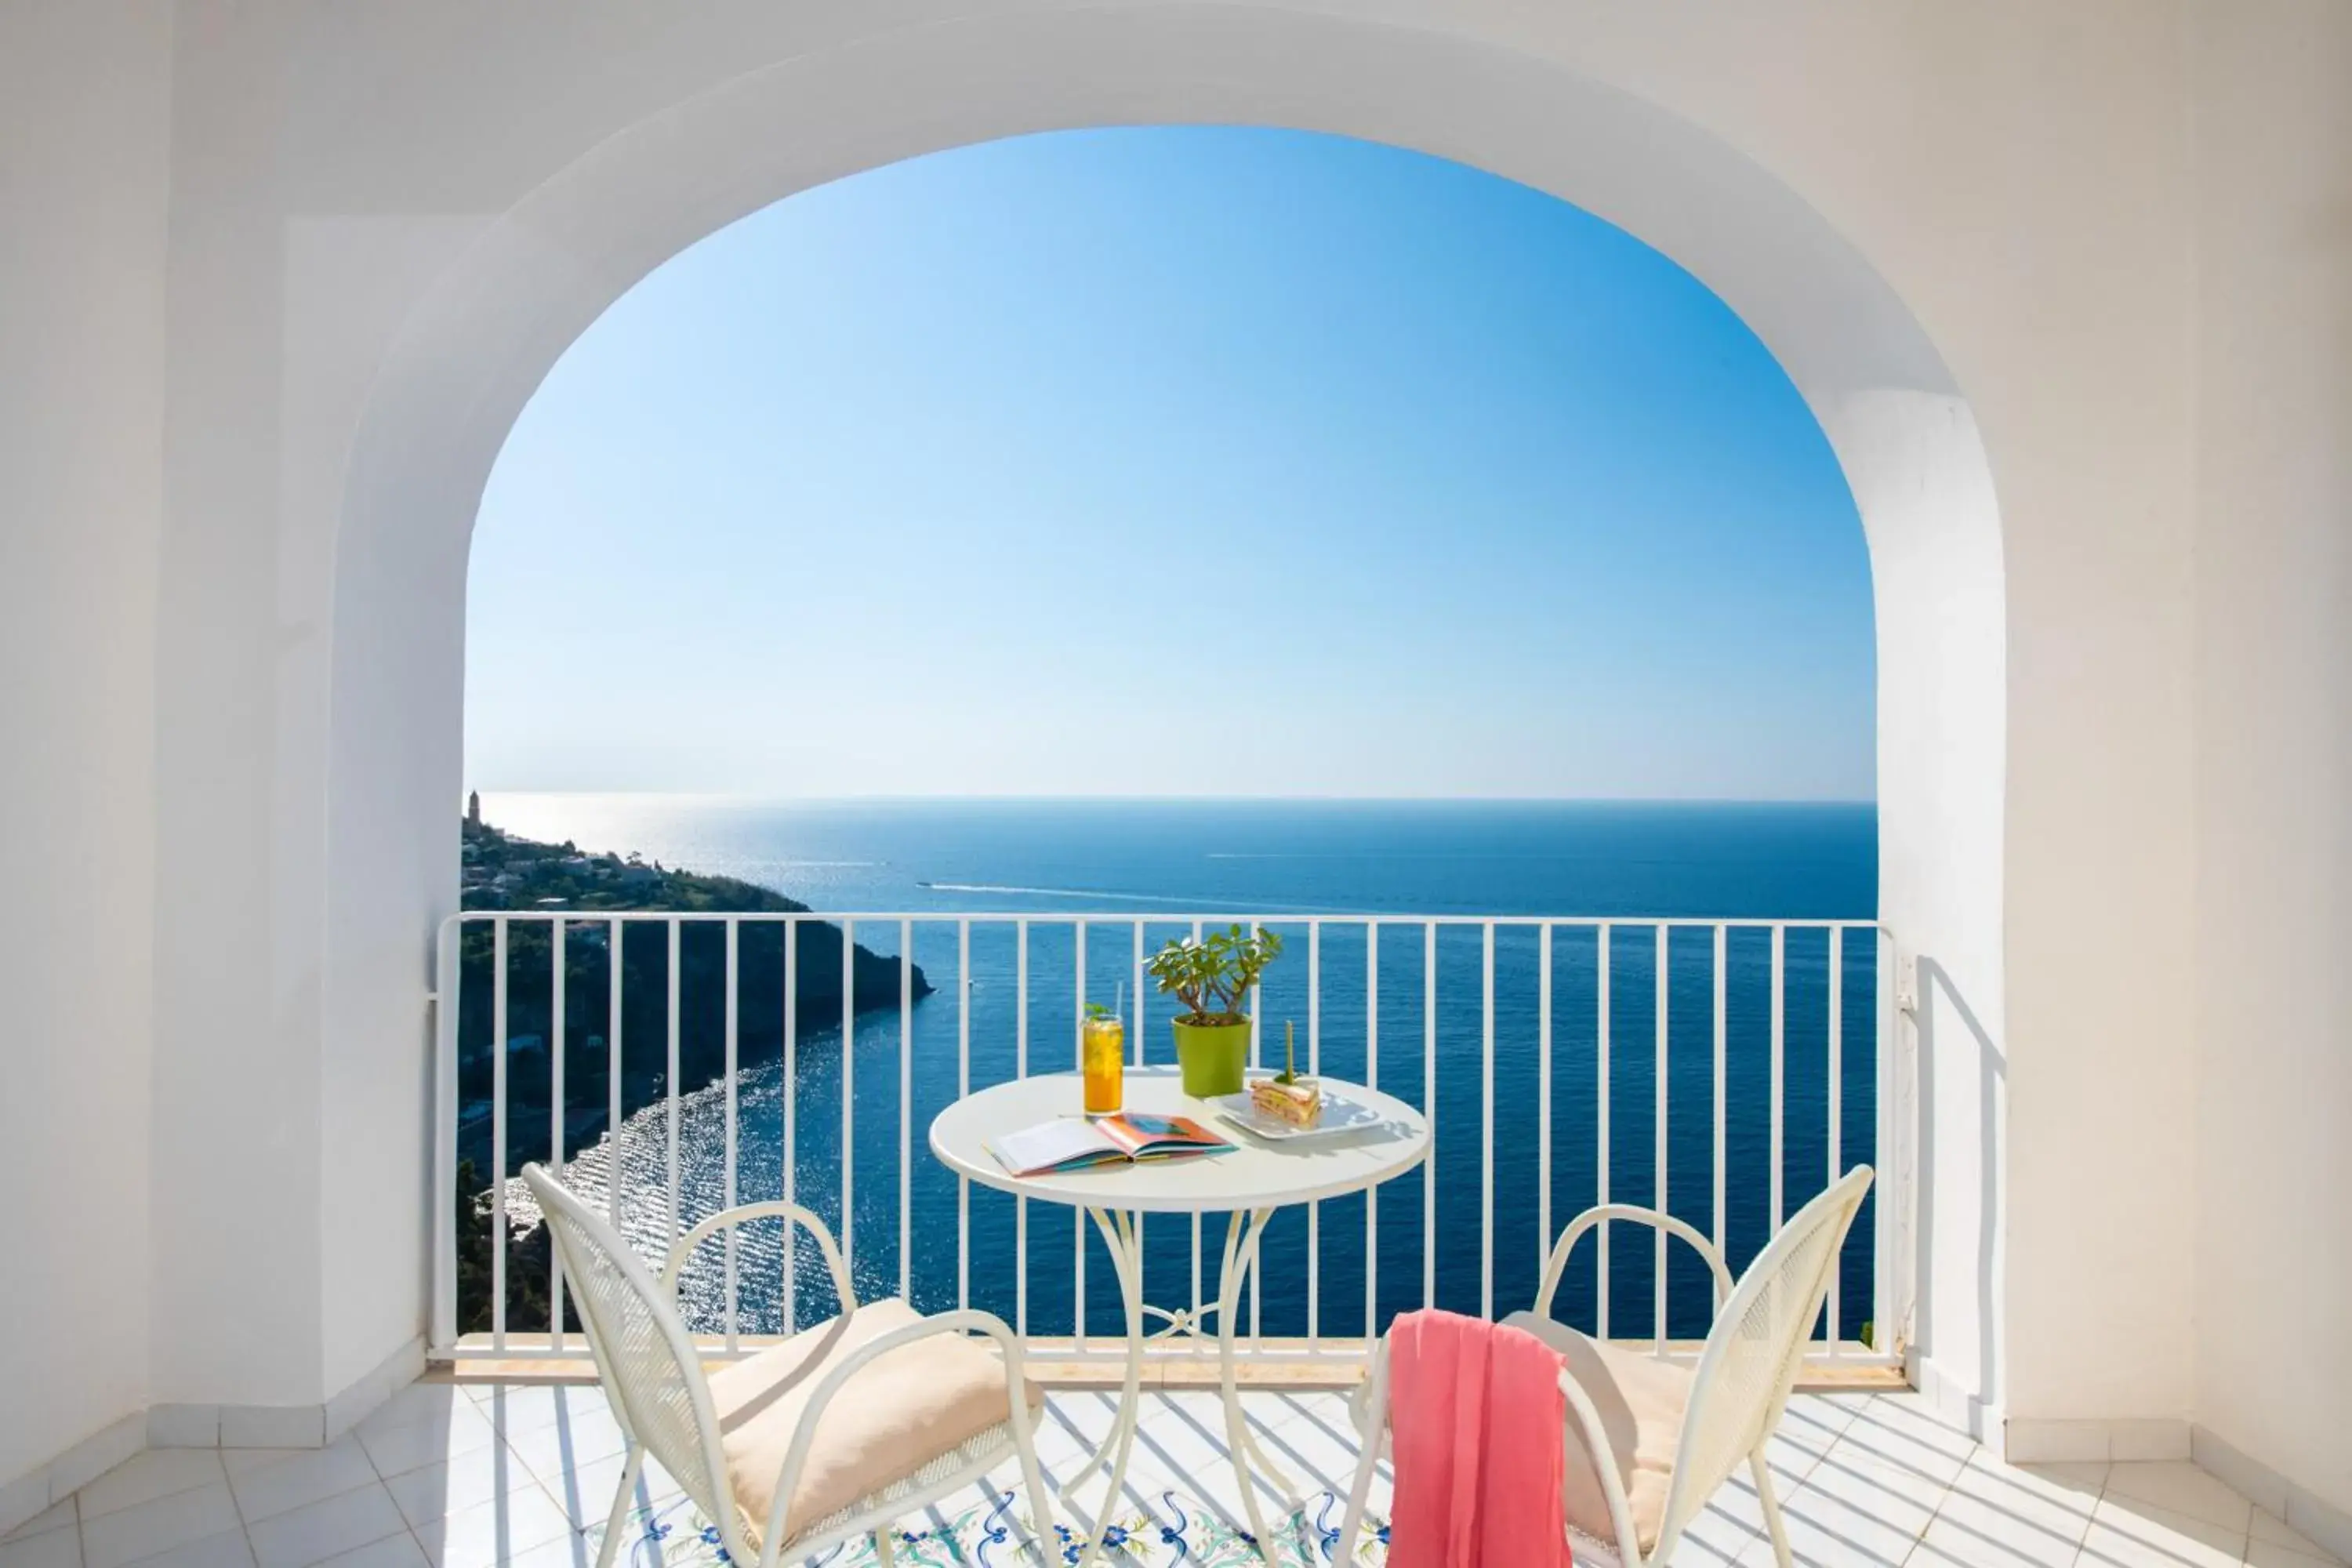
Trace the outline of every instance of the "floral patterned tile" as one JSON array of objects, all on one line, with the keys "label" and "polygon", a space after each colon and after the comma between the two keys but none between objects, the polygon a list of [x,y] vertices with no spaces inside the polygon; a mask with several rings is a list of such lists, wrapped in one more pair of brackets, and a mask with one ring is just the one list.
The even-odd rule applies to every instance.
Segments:
[{"label": "floral patterned tile", "polygon": [[[1025,1505],[1009,1490],[964,1507],[938,1509],[919,1519],[900,1521],[892,1541],[894,1563],[900,1568],[1025,1568],[1076,1563],[1089,1541],[1081,1527],[1066,1521],[1057,1525],[1050,1551],[1038,1552]],[[1115,1568],[1257,1568],[1262,1562],[1251,1535],[1227,1522],[1222,1511],[1170,1489],[1147,1509],[1126,1510],[1103,1526],[1104,1562]],[[636,1539],[622,1552],[619,1568],[712,1568],[730,1563],[716,1529],[689,1500],[674,1500],[638,1510],[627,1525]],[[1312,1496],[1277,1529],[1271,1568],[1322,1568],[1333,1562],[1346,1500],[1324,1491]],[[806,1560],[806,1568],[868,1568],[877,1561],[870,1540],[862,1539]],[[1371,1520],[1356,1562],[1370,1568],[1385,1561],[1386,1522]],[[600,1524],[585,1533],[591,1552],[602,1542]]]}]

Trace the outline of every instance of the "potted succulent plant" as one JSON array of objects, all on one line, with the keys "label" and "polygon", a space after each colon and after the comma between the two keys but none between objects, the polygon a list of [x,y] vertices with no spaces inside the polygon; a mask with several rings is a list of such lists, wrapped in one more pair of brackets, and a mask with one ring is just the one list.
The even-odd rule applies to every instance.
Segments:
[{"label": "potted succulent plant", "polygon": [[1172,1022],[1184,1092],[1196,1098],[1239,1093],[1243,1089],[1252,1025],[1244,1008],[1263,971],[1281,952],[1281,939],[1272,931],[1249,932],[1237,924],[1198,939],[1174,940],[1151,958],[1147,967],[1160,992],[1174,996],[1184,1009]]}]

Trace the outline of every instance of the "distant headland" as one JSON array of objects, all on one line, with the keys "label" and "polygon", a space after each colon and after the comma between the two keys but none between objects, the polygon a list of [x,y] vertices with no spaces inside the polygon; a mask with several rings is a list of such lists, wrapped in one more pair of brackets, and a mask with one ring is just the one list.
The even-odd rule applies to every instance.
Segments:
[{"label": "distant headland", "polygon": [[[695,874],[612,853],[583,853],[573,843],[544,844],[504,832],[468,811],[461,830],[462,900],[465,910],[570,916],[565,930],[564,1117],[567,1152],[595,1142],[609,1121],[612,1009],[609,911],[696,913],[808,913],[808,905],[739,879]],[[550,1121],[552,922],[533,918],[508,922],[509,1175],[526,1159],[544,1158]],[[621,967],[620,1061],[623,1116],[663,1098],[668,1058],[669,931],[664,921],[628,921]],[[678,927],[678,1089],[686,1094],[716,1081],[725,1073],[726,940],[721,921],[688,921]],[[489,921],[467,922],[462,940],[459,1024],[460,1152],[488,1171],[494,1026],[494,935]],[[782,1058],[785,922],[743,925],[739,934],[737,1060],[745,1068]],[[843,1016],[843,932],[837,924],[814,919],[797,923],[794,1025],[803,1042],[839,1029]],[[858,943],[850,950],[852,1012],[895,1009],[902,993],[901,961]],[[917,1001],[936,989],[918,964],[905,979]]]}]

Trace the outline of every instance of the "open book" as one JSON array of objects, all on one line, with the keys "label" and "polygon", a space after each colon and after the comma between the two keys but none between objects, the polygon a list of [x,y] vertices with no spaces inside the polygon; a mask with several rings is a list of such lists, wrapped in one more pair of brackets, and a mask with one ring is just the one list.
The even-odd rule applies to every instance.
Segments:
[{"label": "open book", "polygon": [[1018,1176],[1081,1170],[1099,1165],[1228,1152],[1234,1146],[1190,1119],[1132,1110],[1090,1121],[1071,1116],[986,1141],[986,1148],[1012,1173]]}]

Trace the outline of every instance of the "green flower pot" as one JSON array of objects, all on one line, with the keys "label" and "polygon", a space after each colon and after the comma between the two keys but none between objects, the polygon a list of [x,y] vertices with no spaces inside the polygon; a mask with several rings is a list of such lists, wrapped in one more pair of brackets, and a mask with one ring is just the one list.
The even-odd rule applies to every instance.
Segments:
[{"label": "green flower pot", "polygon": [[1252,1030],[1250,1024],[1202,1026],[1172,1021],[1183,1090],[1189,1096],[1201,1099],[1239,1093],[1243,1089]]}]

